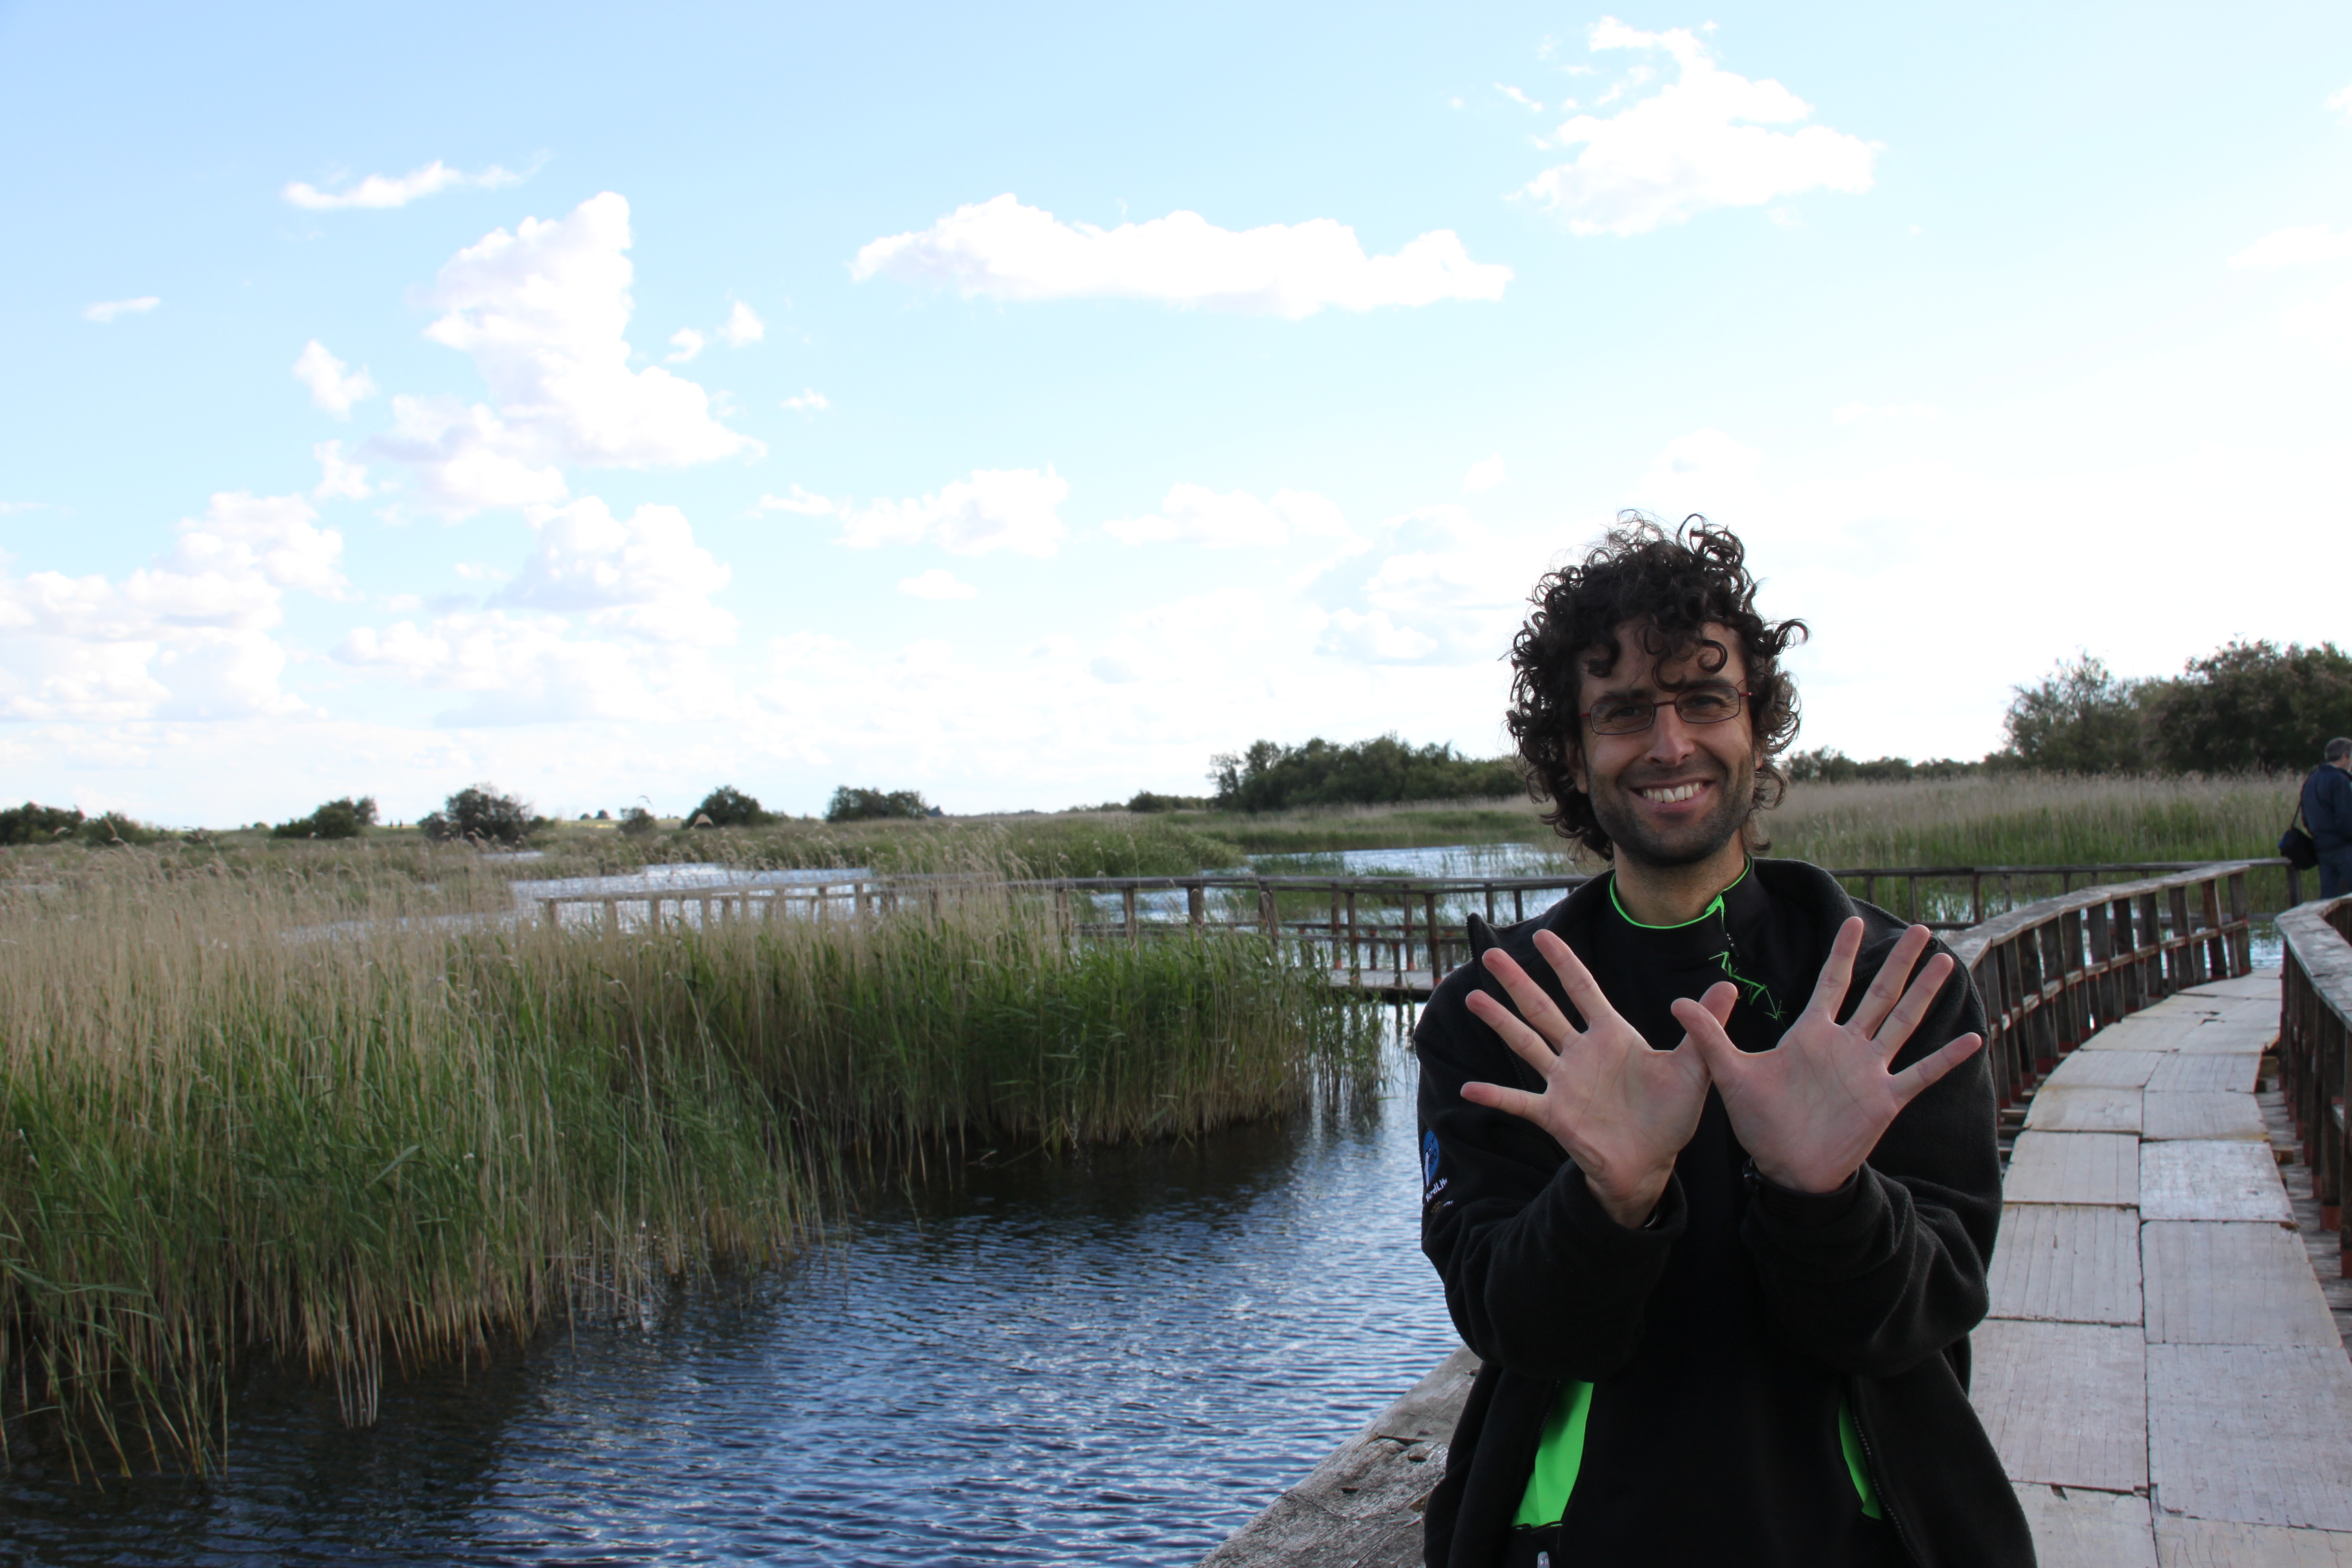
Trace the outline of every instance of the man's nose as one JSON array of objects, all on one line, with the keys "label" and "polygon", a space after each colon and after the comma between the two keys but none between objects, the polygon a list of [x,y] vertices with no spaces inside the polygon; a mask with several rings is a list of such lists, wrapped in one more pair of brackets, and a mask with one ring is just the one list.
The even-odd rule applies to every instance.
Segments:
[{"label": "man's nose", "polygon": [[1690,756],[1696,749],[1690,727],[1671,702],[1659,706],[1654,711],[1647,758],[1654,763],[1677,763]]}]

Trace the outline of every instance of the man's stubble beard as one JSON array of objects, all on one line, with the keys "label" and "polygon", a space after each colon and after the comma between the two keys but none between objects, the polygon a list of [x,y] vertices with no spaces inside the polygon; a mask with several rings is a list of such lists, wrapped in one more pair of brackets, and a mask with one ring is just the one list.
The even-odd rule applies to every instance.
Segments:
[{"label": "man's stubble beard", "polygon": [[1609,837],[1616,856],[1651,868],[1668,869],[1704,862],[1741,832],[1754,810],[1755,768],[1751,762],[1724,778],[1719,805],[1679,846],[1663,842],[1649,834],[1630,804],[1632,791],[1616,789],[1590,795],[1594,818]]}]

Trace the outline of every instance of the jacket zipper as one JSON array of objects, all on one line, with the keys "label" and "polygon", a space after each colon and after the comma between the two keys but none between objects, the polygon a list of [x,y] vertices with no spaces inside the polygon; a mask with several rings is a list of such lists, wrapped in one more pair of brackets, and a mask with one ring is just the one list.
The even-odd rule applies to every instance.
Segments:
[{"label": "jacket zipper", "polygon": [[[1853,1397],[1856,1380],[1850,1376],[1846,1379],[1846,1400],[1853,1417],[1855,1429],[1865,1460],[1874,1480],[1885,1473],[1877,1464],[1867,1425],[1863,1418],[1861,1403]],[[1913,1547],[1910,1537],[1900,1513],[1883,1484],[1878,1487],[1881,1505],[1907,1558],[1915,1564],[1924,1564],[1925,1561]]]}]

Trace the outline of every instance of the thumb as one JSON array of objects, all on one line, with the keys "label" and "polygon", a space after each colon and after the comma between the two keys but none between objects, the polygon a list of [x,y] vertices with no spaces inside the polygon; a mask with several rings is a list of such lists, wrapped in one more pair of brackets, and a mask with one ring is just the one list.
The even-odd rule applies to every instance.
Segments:
[{"label": "thumb", "polygon": [[1714,1079],[1719,1082],[1738,1073],[1744,1064],[1742,1056],[1723,1027],[1737,994],[1736,987],[1726,982],[1711,988],[1701,1000],[1677,999],[1670,1005],[1674,1016],[1687,1030],[1683,1044],[1696,1048]]}]

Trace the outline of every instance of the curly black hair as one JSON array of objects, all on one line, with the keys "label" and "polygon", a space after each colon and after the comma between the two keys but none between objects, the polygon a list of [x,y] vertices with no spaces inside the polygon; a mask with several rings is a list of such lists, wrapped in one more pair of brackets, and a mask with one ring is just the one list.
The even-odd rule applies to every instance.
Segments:
[{"label": "curly black hair", "polygon": [[[1553,803],[1543,820],[1606,859],[1614,850],[1570,768],[1582,745],[1579,700],[1581,675],[1608,676],[1617,660],[1616,627],[1630,620],[1643,624],[1643,648],[1655,659],[1683,657],[1696,648],[1703,669],[1720,669],[1729,655],[1723,644],[1704,635],[1708,622],[1729,627],[1738,639],[1747,674],[1748,714],[1758,746],[1753,810],[1765,810],[1780,800],[1786,784],[1774,761],[1795,738],[1799,722],[1797,695],[1778,658],[1809,631],[1802,620],[1767,622],[1753,608],[1757,582],[1746,568],[1744,546],[1735,535],[1693,513],[1670,536],[1656,521],[1629,510],[1580,563],[1545,574],[1529,597],[1536,609],[1514,638],[1510,657],[1514,673],[1507,719],[1535,799]],[[1750,815],[1750,847],[1766,847]]]}]

